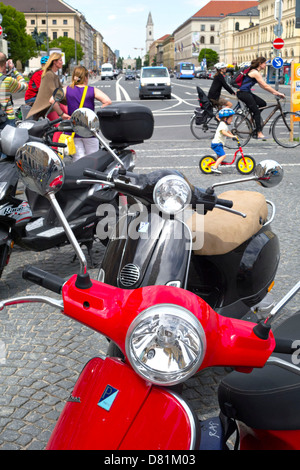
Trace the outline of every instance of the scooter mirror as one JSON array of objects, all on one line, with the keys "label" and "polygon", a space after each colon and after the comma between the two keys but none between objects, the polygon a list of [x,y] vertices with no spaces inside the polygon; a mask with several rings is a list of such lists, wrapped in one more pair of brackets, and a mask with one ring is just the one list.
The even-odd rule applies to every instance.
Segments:
[{"label": "scooter mirror", "polygon": [[53,93],[53,99],[57,102],[59,102],[63,100],[64,96],[64,92],[62,88],[60,87],[61,88],[56,88]]},{"label": "scooter mirror", "polygon": [[86,108],[81,108],[74,111],[71,117],[71,122],[74,132],[82,137],[90,137],[95,135],[97,131],[99,131],[100,127],[98,118],[96,114],[90,109]]},{"label": "scooter mirror", "polygon": [[43,196],[49,193],[55,193],[60,189],[64,182],[64,169],[63,164],[60,158],[52,149],[41,143],[29,142],[18,149],[16,154],[15,161],[17,170],[20,177],[26,186],[31,190]]},{"label": "scooter mirror", "polygon": [[257,164],[255,170],[255,174],[257,178],[257,182],[263,187],[268,188],[276,186],[282,181],[283,177],[283,169],[280,164],[273,160],[264,160]]}]

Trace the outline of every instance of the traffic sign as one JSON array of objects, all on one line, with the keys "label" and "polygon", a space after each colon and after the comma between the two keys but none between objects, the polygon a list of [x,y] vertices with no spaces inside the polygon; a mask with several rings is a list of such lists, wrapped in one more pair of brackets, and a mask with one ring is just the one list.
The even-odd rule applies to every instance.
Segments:
[{"label": "traffic sign", "polygon": [[3,31],[3,29],[1,25],[0,26],[0,37],[2,35]]},{"label": "traffic sign", "polygon": [[283,66],[283,62],[284,63],[282,58],[281,57],[277,57],[272,60],[272,65],[275,69],[279,69]]},{"label": "traffic sign", "polygon": [[280,49],[284,46],[284,42],[282,38],[279,37],[277,38],[273,41],[273,47],[276,49]]}]

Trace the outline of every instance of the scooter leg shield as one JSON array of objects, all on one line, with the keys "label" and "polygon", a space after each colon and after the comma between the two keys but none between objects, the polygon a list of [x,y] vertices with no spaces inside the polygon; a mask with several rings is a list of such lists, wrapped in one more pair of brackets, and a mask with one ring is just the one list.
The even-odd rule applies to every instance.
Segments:
[{"label": "scooter leg shield", "polygon": [[94,358],[85,366],[63,411],[58,421],[47,446],[47,450],[109,450],[116,449],[129,450],[190,449],[197,441],[198,433],[196,429],[197,423],[193,421],[184,404],[175,396],[164,389],[153,386],[136,375],[134,371],[120,360],[113,358]]}]

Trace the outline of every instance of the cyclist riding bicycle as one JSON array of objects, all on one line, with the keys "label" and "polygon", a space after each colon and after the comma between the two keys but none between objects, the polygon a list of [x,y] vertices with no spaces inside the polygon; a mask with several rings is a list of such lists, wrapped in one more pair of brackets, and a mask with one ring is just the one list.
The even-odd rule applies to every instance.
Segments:
[{"label": "cyclist riding bicycle", "polygon": [[220,110],[224,106],[228,107],[232,107],[232,103],[228,99],[221,97],[221,92],[222,88],[228,91],[231,95],[235,95],[236,93],[227,83],[225,79],[225,75],[227,68],[226,64],[222,62],[215,64],[215,69],[216,67],[217,72],[214,78],[208,94],[208,97],[212,104]]}]

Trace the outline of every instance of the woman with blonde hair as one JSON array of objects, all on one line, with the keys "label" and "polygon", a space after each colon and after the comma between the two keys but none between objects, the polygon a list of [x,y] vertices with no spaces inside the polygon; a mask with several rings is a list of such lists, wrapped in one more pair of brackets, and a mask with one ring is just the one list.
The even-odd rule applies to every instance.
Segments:
[{"label": "woman with blonde hair", "polygon": [[[74,68],[72,76],[72,81],[70,85],[64,88],[64,95],[66,99],[68,108],[68,114],[71,115],[74,111],[80,107],[81,102],[84,96],[82,107],[88,108],[94,111],[95,108],[94,99],[102,103],[102,108],[111,104],[112,102],[107,95],[95,87],[88,86],[89,71],[83,66],[78,66]],[[99,143],[98,139],[94,137],[86,138],[82,138],[75,134],[74,141],[76,149],[76,153],[73,157],[73,161],[95,152],[99,149]],[[55,103],[53,109],[58,111],[59,104]],[[51,98],[50,103],[54,102],[53,98]]]},{"label": "woman with blonde hair", "polygon": [[[63,64],[62,55],[59,53],[54,52],[50,56],[48,60],[44,65],[41,77],[41,84],[35,101],[27,116],[27,120],[29,118],[37,120],[41,117],[44,117],[50,107],[49,100],[52,96],[55,89],[62,86],[57,72],[61,69]],[[60,104],[54,112],[53,111],[47,116],[51,122],[59,117],[66,118],[68,117],[66,105]]]}]

